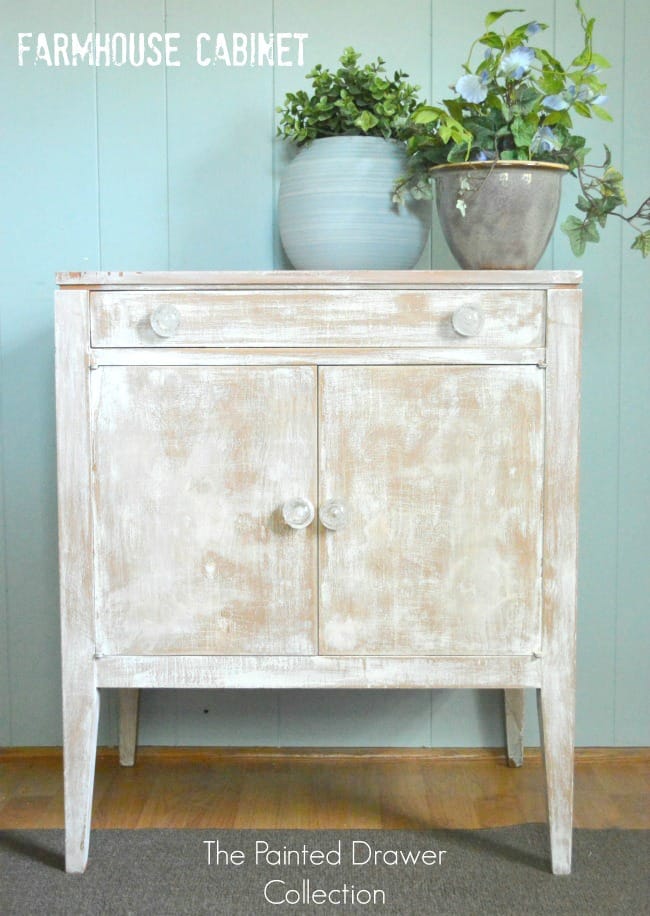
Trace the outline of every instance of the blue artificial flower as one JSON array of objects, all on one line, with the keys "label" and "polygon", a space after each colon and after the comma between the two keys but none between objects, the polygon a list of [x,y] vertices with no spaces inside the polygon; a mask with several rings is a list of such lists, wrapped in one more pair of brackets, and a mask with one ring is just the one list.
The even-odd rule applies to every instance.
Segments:
[{"label": "blue artificial flower", "polygon": [[540,31],[541,27],[539,23],[535,21],[528,24],[526,31],[528,35],[533,35]]},{"label": "blue artificial flower", "polygon": [[586,69],[587,74],[588,73],[595,73],[597,69],[595,64],[591,63],[593,64],[588,65]]},{"label": "blue artificial flower", "polygon": [[577,91],[577,100],[598,105],[602,105],[606,103],[609,96],[600,94],[596,96],[592,90],[588,87],[584,86]]},{"label": "blue artificial flower", "polygon": [[461,77],[457,82],[455,88],[456,92],[465,100],[472,103],[478,103],[483,102],[486,98],[488,93],[487,88],[484,83],[478,76],[472,74],[468,74]]},{"label": "blue artificial flower", "polygon": [[489,72],[487,69],[483,69],[485,70],[482,70],[480,76],[482,84],[483,83],[487,83],[489,79]]},{"label": "blue artificial flower", "polygon": [[503,58],[500,65],[500,70],[504,73],[513,77],[518,80],[529,70],[532,63],[535,58],[535,51],[523,45],[519,45]]},{"label": "blue artificial flower", "polygon": [[569,104],[561,95],[548,95],[542,101],[542,105],[549,110],[560,111],[568,108]]},{"label": "blue artificial flower", "polygon": [[490,48],[486,48],[484,52],[484,60],[489,60],[492,56],[494,51]]},{"label": "blue artificial flower", "polygon": [[561,144],[553,132],[551,128],[547,126],[543,126],[537,130],[532,140],[530,148],[532,153],[543,152],[548,152],[559,149]]}]

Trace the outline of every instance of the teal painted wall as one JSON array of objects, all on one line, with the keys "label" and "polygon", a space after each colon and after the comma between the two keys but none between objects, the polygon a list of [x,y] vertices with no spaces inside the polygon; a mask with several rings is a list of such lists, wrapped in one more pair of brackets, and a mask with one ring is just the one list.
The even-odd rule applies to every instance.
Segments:
[{"label": "teal painted wall", "polygon": [[[17,32],[176,31],[191,37],[197,32],[280,31],[308,33],[305,64],[333,64],[345,44],[407,70],[429,98],[441,96],[457,76],[468,45],[496,0],[375,2],[371,9],[359,0],[250,0],[238,10],[225,0],[70,0],[54,5],[41,0],[0,3],[1,258],[3,283],[1,300],[0,593],[0,745],[43,745],[60,743],[60,720],[53,375],[53,274],[60,269],[265,268],[285,266],[275,226],[274,200],[288,151],[274,140],[274,109],[288,89],[299,86],[307,69],[199,68],[185,52],[181,68],[116,69],[17,67]],[[562,234],[555,236],[540,266],[585,270],[577,739],[581,745],[650,745],[648,648],[650,644],[649,517],[649,264],[629,252],[627,227],[613,225],[600,245],[576,262]],[[503,739],[499,699],[495,692],[159,692],[144,696],[141,741],[170,744],[496,745]],[[589,12],[598,18],[596,49],[612,60],[609,107],[615,123],[586,125],[591,146],[607,141],[624,172],[631,203],[649,191],[647,143],[650,70],[645,37],[650,25],[647,0],[586,0]],[[563,59],[578,48],[571,0],[532,0],[527,14],[551,24],[546,40]],[[420,266],[455,267],[437,227]],[[102,706],[101,741],[112,744],[116,737],[116,707],[110,694]],[[566,178],[563,213],[570,211],[576,185]],[[539,741],[533,713],[527,729],[530,743]]]}]

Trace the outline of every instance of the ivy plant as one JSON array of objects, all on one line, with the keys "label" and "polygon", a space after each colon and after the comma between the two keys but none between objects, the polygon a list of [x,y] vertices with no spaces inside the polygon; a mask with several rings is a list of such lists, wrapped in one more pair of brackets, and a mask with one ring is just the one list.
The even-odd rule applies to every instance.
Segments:
[{"label": "ivy plant", "polygon": [[580,0],[575,1],[583,37],[583,46],[568,65],[562,64],[548,50],[530,43],[549,26],[536,21],[523,22],[511,31],[497,31],[494,24],[508,14],[524,10],[506,9],[490,12],[485,19],[484,30],[473,43],[454,87],[456,95],[437,106],[425,105],[417,107],[404,134],[410,159],[409,173],[397,187],[396,200],[400,201],[408,190],[416,197],[431,196],[431,169],[445,162],[516,160],[530,160],[565,164],[580,183],[576,215],[569,216],[562,225],[575,255],[582,255],[587,243],[599,241],[600,231],[612,216],[627,222],[636,234],[631,246],[645,257],[650,253],[650,197],[628,216],[620,210],[627,204],[621,171],[614,167],[607,146],[602,164],[589,164],[585,137],[574,130],[574,117],[613,120],[606,107],[606,85],[601,75],[610,65],[607,59],[593,50],[593,35],[596,19],[587,17]]}]

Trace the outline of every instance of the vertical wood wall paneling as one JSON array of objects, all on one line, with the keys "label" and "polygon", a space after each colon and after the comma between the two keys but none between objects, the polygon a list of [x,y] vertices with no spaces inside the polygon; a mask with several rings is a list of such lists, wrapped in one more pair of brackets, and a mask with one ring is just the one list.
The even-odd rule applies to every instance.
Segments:
[{"label": "vertical wood wall paneling", "polygon": [[[305,67],[276,68],[273,109],[283,103],[286,92],[309,87],[304,75],[317,63],[335,69],[343,49],[349,45],[362,53],[361,64],[382,56],[391,75],[397,68],[406,71],[411,81],[421,86],[421,97],[430,98],[430,9],[418,0],[406,0],[398,6],[388,0],[377,0],[369,17],[367,5],[336,0],[325,5],[308,4],[301,0],[274,0],[274,25],[276,32],[304,32],[310,36],[305,42]],[[305,692],[283,691],[280,695],[280,743],[286,745],[296,744],[385,745],[429,745],[431,740],[429,720],[430,712],[430,696],[426,691],[392,694],[384,691],[369,693],[330,691]],[[275,215],[279,181],[283,171],[294,153],[289,143],[275,139],[276,146],[273,203]],[[280,242],[275,221],[275,247],[276,267],[289,267]],[[428,246],[418,266],[427,268],[430,262]],[[274,113],[273,135],[278,120]]]},{"label": "vertical wood wall paneling", "polygon": [[20,4],[4,4],[1,37],[2,85],[11,89],[2,93],[3,125],[7,137],[2,152],[12,158],[2,170],[0,196],[7,225],[0,248],[4,278],[2,303],[3,389],[2,439],[4,443],[5,505],[9,655],[11,659],[12,742],[18,745],[60,744],[61,738],[60,672],[55,477],[53,341],[53,294],[55,269],[98,268],[96,127],[95,122],[95,73],[89,66],[49,68],[31,61],[21,68],[17,64],[17,32],[93,32],[93,3],[89,0],[68,0],[64,6],[48,4],[41,0],[29,0]]},{"label": "vertical wood wall paneling", "polygon": [[[165,65],[135,67],[128,63],[119,67],[102,67],[97,70],[97,117],[100,219],[101,268],[111,270],[166,268],[168,255],[165,75]],[[141,0],[136,4],[126,0],[96,0],[97,30],[102,33],[164,33],[164,0]]]},{"label": "vertical wood wall paneling", "polygon": [[[0,746],[8,746],[12,745],[11,728],[11,689],[9,639],[9,626],[7,593],[8,584],[7,575],[5,514],[4,509],[5,502],[4,459],[4,437],[0,435]],[[0,315],[0,378],[4,379],[4,372],[2,366],[2,321]],[[2,422],[3,412],[3,388],[0,384],[0,430],[4,428]],[[5,236],[3,231],[0,235]]]},{"label": "vertical wood wall paneling", "polygon": [[280,745],[331,746],[353,747],[360,746],[430,746],[429,691],[399,690],[336,690],[294,691],[281,691]]},{"label": "vertical wood wall paneling", "polygon": [[[623,226],[622,245],[622,319],[619,447],[620,451],[619,472],[618,589],[615,728],[614,743],[624,745],[650,745],[650,667],[647,651],[650,641],[650,567],[648,563],[648,546],[650,542],[650,478],[648,472],[648,457],[650,453],[650,428],[648,422],[648,406],[650,402],[650,356],[647,348],[650,337],[650,265],[637,253],[628,250],[634,236]],[[643,92],[650,83],[650,67],[647,50],[648,12],[645,4],[629,2],[625,5],[624,104],[626,123],[622,166],[631,213],[650,192],[647,159],[647,142],[650,135],[650,119]]]},{"label": "vertical wood wall paneling", "polygon": [[180,692],[178,704],[181,711],[176,730],[176,743],[180,745],[200,745],[275,746],[278,742],[278,692],[273,690],[193,690]]},{"label": "vertical wood wall paneling", "polygon": [[[615,641],[616,613],[618,436],[620,333],[620,257],[621,231],[619,221],[611,220],[597,245],[588,246],[583,258],[574,258],[566,236],[558,230],[555,239],[555,266],[584,269],[584,316],[582,376],[580,517],[576,743],[611,744],[614,739]],[[608,85],[608,108],[614,119],[614,123],[574,116],[574,128],[586,137],[592,163],[602,162],[604,142],[611,148],[615,163],[621,164],[623,125],[623,6],[603,0],[589,0],[585,5],[588,15],[597,17],[593,48],[609,59],[613,67],[602,74]],[[560,61],[570,60],[581,50],[580,31],[574,4],[558,3],[556,48]],[[578,180],[566,176],[559,223],[574,210],[578,192]]]},{"label": "vertical wood wall paneling", "polygon": [[[430,99],[430,9],[419,0],[407,0],[397,5],[389,0],[376,0],[369,16],[368,5],[337,0],[325,4],[307,3],[302,0],[274,0],[274,25],[276,32],[303,32],[310,36],[305,42],[305,66],[276,68],[273,110],[283,103],[286,92],[310,88],[305,76],[317,63],[336,70],[342,50],[350,45],[363,54],[360,65],[374,60],[379,56],[385,59],[389,75],[400,68],[409,74],[409,81],[420,86],[420,97]],[[285,141],[275,139],[275,169],[273,195],[274,216],[276,211],[279,182],[283,171],[295,153],[293,146]],[[277,229],[277,219],[274,219],[274,246],[276,267],[290,267],[284,254]],[[417,266],[424,269],[431,265],[428,245]],[[273,136],[278,122],[278,116],[274,110]]]},{"label": "vertical wood wall paneling", "polygon": [[[501,6],[492,0],[476,0],[461,7],[446,0],[432,0],[432,101],[435,105],[445,98],[454,97],[453,87],[463,73],[462,64],[466,61],[471,42],[482,34],[487,13]],[[526,12],[509,14],[494,24],[493,29],[499,31],[512,29],[522,22],[535,20],[549,24],[549,31],[535,35],[535,43],[552,48],[554,28],[554,0],[531,0],[521,5]],[[454,268],[458,266],[447,245],[436,217],[434,203],[434,219],[432,233],[432,266],[436,268]],[[550,244],[539,265],[539,269],[550,269],[552,262],[552,250]],[[484,49],[477,46],[472,60],[477,64]]]},{"label": "vertical wood wall paneling", "polygon": [[272,67],[229,66],[218,60],[213,66],[201,67],[196,62],[195,34],[203,32],[212,35],[212,53],[217,35],[223,31],[229,42],[233,32],[272,32],[271,0],[252,0],[239,8],[227,2],[186,4],[180,0],[167,0],[167,30],[184,34],[182,66],[167,70],[170,249],[170,268],[219,269],[271,268],[273,264],[272,239],[272,152],[270,139],[273,128]]},{"label": "vertical wood wall paneling", "polygon": [[[3,5],[1,76],[11,90],[0,97],[1,118],[10,142],[1,146],[2,262],[6,269],[2,306],[2,436],[4,448],[6,552],[6,619],[0,618],[0,690],[9,677],[10,704],[5,696],[0,717],[13,705],[13,744],[60,743],[60,723],[53,388],[53,270],[100,267],[97,198],[102,193],[103,267],[154,267],[163,230],[154,183],[159,182],[164,163],[151,138],[158,115],[140,107],[160,74],[123,68],[119,74],[96,73],[90,68],[16,67],[16,32],[94,31],[93,0],[69,0],[55,10],[40,0]],[[580,260],[573,258],[564,235],[555,231],[552,266],[585,269],[585,334],[583,395],[581,556],[578,649],[578,744],[648,743],[643,681],[648,675],[642,628],[648,625],[647,586],[642,577],[648,538],[646,509],[647,401],[647,262],[627,250],[631,236],[611,226],[604,241]],[[188,5],[169,0],[167,29],[182,32],[190,41],[182,67],[162,75],[169,85],[172,267],[272,267],[277,178],[287,151],[277,144],[275,186],[270,175],[275,104],[302,79],[297,70],[229,72],[195,67],[192,37],[196,31],[272,30],[273,1],[257,2],[239,17],[221,1]],[[320,6],[275,0],[276,29],[307,30],[335,60],[344,45],[355,43],[368,54],[381,52],[392,66],[405,66],[435,101],[457,79],[462,58],[494,0],[470,0],[459,17],[455,6],[435,0],[430,5],[392,8],[384,1],[370,18],[362,5]],[[609,105],[615,124],[582,121],[596,155],[598,138],[607,140],[620,163],[621,133],[626,134],[623,165],[631,206],[647,192],[643,85],[647,85],[646,0],[586,0],[587,12],[598,17],[595,48],[611,58]],[[241,696],[247,726],[237,726],[237,698],[216,692],[217,706],[186,705],[193,691],[181,692],[183,725],[169,716],[173,698],[163,690],[143,697],[143,743],[174,743],[209,734],[234,744],[259,730],[260,741],[280,732],[268,695],[259,696],[259,717],[249,716],[254,694]],[[502,738],[497,692],[434,692],[433,744],[497,744]],[[578,37],[573,3],[535,1],[526,5],[528,16],[553,24],[553,5],[559,12],[553,39],[562,60],[572,52]],[[129,141],[137,169],[119,176],[123,155],[107,132],[119,117],[148,127]],[[97,0],[102,27],[126,29],[141,18],[123,1],[119,18],[106,0]],[[295,721],[319,699],[310,693],[292,696],[286,710],[292,720],[282,739],[306,731]],[[404,57],[427,46],[429,9],[431,14],[433,89],[426,74]],[[457,266],[434,229],[434,266]],[[576,180],[566,177],[560,222],[572,209]],[[159,4],[150,5],[157,23],[142,15],[143,30],[159,28]],[[148,159],[153,180],[138,190],[137,179]],[[98,191],[96,134],[99,127],[101,187]],[[243,124],[247,132],[242,152],[235,142]],[[623,22],[627,29],[626,55],[622,59]],[[99,96],[99,125],[95,121],[95,88]],[[334,709],[340,695],[323,697]],[[401,723],[384,729],[384,742]],[[623,306],[620,310],[621,237]],[[125,189],[135,187],[135,207]],[[311,722],[312,735],[319,732],[319,720]],[[620,102],[625,77],[625,112]],[[9,740],[6,722],[0,740]]]}]

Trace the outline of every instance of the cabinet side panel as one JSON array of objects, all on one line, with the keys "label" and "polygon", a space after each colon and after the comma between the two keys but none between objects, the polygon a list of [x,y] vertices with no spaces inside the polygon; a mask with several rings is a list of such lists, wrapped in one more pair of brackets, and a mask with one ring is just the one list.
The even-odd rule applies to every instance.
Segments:
[{"label": "cabinet side panel", "polygon": [[543,626],[544,668],[562,674],[562,679],[575,686],[575,648],[578,517],[578,462],[580,394],[580,345],[582,293],[578,290],[548,291],[545,454],[544,509]]}]

